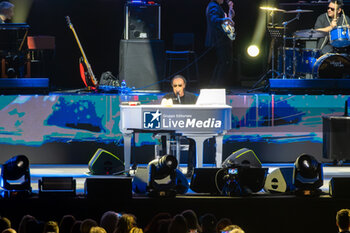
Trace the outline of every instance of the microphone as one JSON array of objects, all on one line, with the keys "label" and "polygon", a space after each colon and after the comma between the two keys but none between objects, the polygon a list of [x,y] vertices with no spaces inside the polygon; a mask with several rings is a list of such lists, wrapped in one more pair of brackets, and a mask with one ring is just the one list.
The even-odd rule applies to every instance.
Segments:
[{"label": "microphone", "polygon": [[176,93],[176,94],[178,102],[180,103],[178,104],[181,104],[180,95],[179,97],[179,92]]}]

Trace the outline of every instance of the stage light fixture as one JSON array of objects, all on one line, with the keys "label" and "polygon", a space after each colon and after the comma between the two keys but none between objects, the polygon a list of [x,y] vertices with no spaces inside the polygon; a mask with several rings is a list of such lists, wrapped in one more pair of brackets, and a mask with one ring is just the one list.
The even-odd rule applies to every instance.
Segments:
[{"label": "stage light fixture", "polygon": [[260,54],[260,48],[263,42],[263,39],[265,35],[266,29],[266,16],[264,11],[259,10],[258,13],[257,20],[253,35],[252,35],[251,39],[250,44],[247,48],[247,54],[251,57],[255,58],[256,57]]},{"label": "stage light fixture", "polygon": [[322,164],[317,161],[313,156],[306,154],[301,154],[296,160],[294,164],[293,177],[293,183],[296,189],[295,193],[298,195],[307,196],[313,196],[318,195],[322,192],[319,188],[323,185],[323,171]]},{"label": "stage light fixture", "polygon": [[8,197],[25,196],[31,194],[32,189],[31,188],[30,178],[29,161],[27,157],[23,155],[18,155],[5,162],[2,166],[1,173],[1,187],[4,189],[3,194],[4,197]]},{"label": "stage light fixture", "polygon": [[165,155],[160,158],[152,161],[148,164],[148,169],[149,173],[147,190],[150,196],[176,196],[176,170],[178,163],[176,157],[169,155]]},{"label": "stage light fixture", "polygon": [[251,45],[247,48],[247,52],[250,57],[255,57],[259,55],[260,51],[257,45]]}]

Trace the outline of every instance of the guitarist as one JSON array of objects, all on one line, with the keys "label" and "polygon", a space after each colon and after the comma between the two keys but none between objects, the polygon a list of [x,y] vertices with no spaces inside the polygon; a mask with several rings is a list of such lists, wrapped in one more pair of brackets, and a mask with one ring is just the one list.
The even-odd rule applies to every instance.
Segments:
[{"label": "guitarist", "polygon": [[210,47],[215,48],[217,62],[215,67],[210,81],[210,85],[217,86],[222,85],[224,80],[229,79],[232,67],[233,60],[232,47],[233,47],[232,38],[230,39],[227,35],[222,26],[222,24],[226,22],[230,24],[233,29],[234,23],[232,19],[235,15],[233,8],[233,1],[227,0],[227,4],[229,9],[228,14],[225,13],[221,5],[223,4],[224,0],[211,0],[206,8],[207,28],[206,40],[205,43],[206,47]]}]

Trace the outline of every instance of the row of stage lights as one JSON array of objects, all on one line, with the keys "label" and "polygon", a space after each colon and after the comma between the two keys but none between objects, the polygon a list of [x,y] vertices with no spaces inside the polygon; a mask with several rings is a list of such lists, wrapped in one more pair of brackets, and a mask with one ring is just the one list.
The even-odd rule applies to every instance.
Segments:
[{"label": "row of stage lights", "polygon": [[[230,155],[222,164],[222,169],[219,169],[215,175],[215,181],[217,189],[215,193],[228,196],[243,196],[258,192],[264,187],[267,174],[267,168],[262,168],[260,162],[253,151],[245,148]],[[139,178],[139,174],[136,173],[133,183],[133,190],[137,193],[145,193],[151,196],[173,196],[186,193],[189,187],[188,183],[185,177],[177,168],[178,162],[174,156],[170,155],[165,155],[150,162],[145,170],[146,179],[142,181]],[[312,155],[302,154],[296,160],[294,164],[292,178],[293,193],[297,195],[306,196],[317,196],[321,194],[320,188],[323,184],[323,166]],[[23,155],[18,155],[5,162],[2,166],[1,173],[1,186],[4,190],[3,197],[19,197],[29,196],[32,192],[30,177],[29,162],[28,158]],[[72,177],[67,178],[57,177],[43,177],[39,182],[39,194],[44,194],[45,191],[61,191],[65,190],[67,195],[67,193],[75,195],[76,190],[75,181]],[[270,186],[269,191],[280,191],[277,186],[275,178],[269,178]],[[196,182],[196,174],[193,175],[191,184]],[[283,191],[287,191],[286,187]]]}]

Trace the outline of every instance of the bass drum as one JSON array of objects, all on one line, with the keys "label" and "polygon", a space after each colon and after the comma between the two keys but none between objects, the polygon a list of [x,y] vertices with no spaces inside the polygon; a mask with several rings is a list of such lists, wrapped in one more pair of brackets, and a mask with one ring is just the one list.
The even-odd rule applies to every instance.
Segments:
[{"label": "bass drum", "polygon": [[314,65],[312,70],[313,78],[324,79],[345,79],[350,78],[350,59],[348,55],[346,54],[342,54],[328,53],[318,58]]}]

